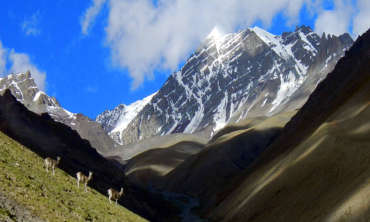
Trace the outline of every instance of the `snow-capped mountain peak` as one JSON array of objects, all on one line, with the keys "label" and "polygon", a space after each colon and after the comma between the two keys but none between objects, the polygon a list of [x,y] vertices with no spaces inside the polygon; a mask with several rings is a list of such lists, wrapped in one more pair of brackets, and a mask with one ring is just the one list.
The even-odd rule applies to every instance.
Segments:
[{"label": "snow-capped mountain peak", "polygon": [[124,115],[121,115],[118,121],[116,126],[112,131],[112,132],[116,132],[121,130],[127,127],[127,126],[130,122],[142,109],[145,105],[149,103],[152,98],[156,93],[154,93],[150,95],[141,100],[136,101],[129,105],[125,106],[125,110]]}]

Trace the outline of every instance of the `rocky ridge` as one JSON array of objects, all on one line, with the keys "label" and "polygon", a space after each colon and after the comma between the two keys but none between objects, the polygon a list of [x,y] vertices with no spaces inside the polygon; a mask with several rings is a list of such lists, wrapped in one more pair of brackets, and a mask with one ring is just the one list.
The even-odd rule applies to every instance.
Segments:
[{"label": "rocky ridge", "polygon": [[114,148],[118,147],[118,144],[113,141],[105,132],[101,127],[100,124],[79,113],[73,113],[63,108],[55,98],[49,96],[38,88],[30,72],[28,71],[24,73],[12,74],[0,79],[0,94],[3,94],[8,88],[14,97],[31,111],[38,114],[47,113],[56,121],[60,122],[70,127],[78,132],[82,138],[87,139],[95,149],[102,154],[103,154]]}]

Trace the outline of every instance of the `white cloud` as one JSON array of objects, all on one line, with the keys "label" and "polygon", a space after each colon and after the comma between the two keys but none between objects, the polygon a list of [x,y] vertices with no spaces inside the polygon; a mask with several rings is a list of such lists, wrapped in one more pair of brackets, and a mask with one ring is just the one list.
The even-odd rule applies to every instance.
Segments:
[{"label": "white cloud", "polygon": [[93,0],[93,4],[86,10],[84,14],[81,18],[81,32],[85,35],[87,35],[88,34],[89,26],[91,26],[92,21],[93,22],[100,11],[106,0]]},{"label": "white cloud", "polygon": [[45,83],[46,73],[42,71],[39,70],[36,66],[32,64],[28,55],[24,53],[18,53],[13,50],[15,49],[12,49],[9,54],[8,56],[11,63],[12,64],[10,68],[9,72],[12,73],[26,72],[28,70],[30,71],[33,78],[34,78],[35,82],[40,89],[44,91],[45,89]]},{"label": "white cloud", "polygon": [[360,35],[362,34],[370,28],[370,1],[368,0],[358,0],[357,3],[357,7],[359,11],[359,13],[354,17],[353,24],[353,33],[356,35]]},{"label": "white cloud", "polygon": [[321,10],[319,11],[317,20],[315,22],[315,31],[320,34],[324,32],[336,35],[340,35],[348,31],[351,21],[353,11],[353,7],[350,0],[334,0],[334,8],[331,10]]},{"label": "white cloud", "polygon": [[6,56],[7,50],[4,48],[3,47],[1,40],[0,42],[0,76],[4,74],[5,74],[6,70]]},{"label": "white cloud", "polygon": [[41,33],[41,31],[39,27],[40,14],[38,10],[37,12],[33,14],[33,15],[28,18],[27,18],[23,21],[21,25],[22,29],[26,35],[30,35],[37,36]]},{"label": "white cloud", "polygon": [[109,20],[106,28],[108,45],[110,46],[114,63],[122,68],[128,68],[130,74],[134,81],[132,87],[136,88],[146,79],[151,79],[155,69],[166,69],[175,70],[180,61],[184,59],[205,37],[216,25],[226,32],[234,31],[238,26],[247,27],[260,20],[265,27],[269,27],[273,18],[278,12],[282,12],[288,19],[290,26],[298,21],[299,12],[305,2],[309,4],[307,0],[262,0],[256,1],[226,0],[201,1],[197,0],[158,0],[157,5],[153,5],[152,0],[109,0]]}]

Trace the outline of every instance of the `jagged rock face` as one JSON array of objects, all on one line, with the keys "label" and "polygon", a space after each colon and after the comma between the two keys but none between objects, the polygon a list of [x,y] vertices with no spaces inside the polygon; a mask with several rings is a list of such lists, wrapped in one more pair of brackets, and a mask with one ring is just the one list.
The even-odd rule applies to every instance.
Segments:
[{"label": "jagged rock face", "polygon": [[[210,34],[202,45],[187,61],[181,70],[172,74],[153,98],[142,109],[122,131],[119,141],[124,144],[134,143],[139,140],[157,135],[163,135],[175,133],[197,133],[206,137],[211,137],[215,132],[231,122],[236,122],[247,117],[262,116],[270,116],[282,111],[296,108],[303,104],[309,94],[334,66],[337,61],[352,44],[352,40],[348,34],[340,36],[319,36],[308,27],[303,26],[292,32],[284,33],[280,36],[276,36],[256,27],[239,32],[222,36],[215,31]],[[293,105],[288,106],[293,95],[297,94],[299,89],[308,78],[310,83],[306,83],[304,89],[306,90]]]},{"label": "jagged rock face", "polygon": [[17,100],[22,102],[27,108],[34,112],[39,113],[47,112],[49,107],[61,108],[59,104],[55,98],[47,96],[44,92],[40,91],[35,83],[33,77],[32,79],[31,75],[29,71],[25,73],[15,74],[10,74],[4,78],[0,78],[0,93],[3,94],[6,89],[10,89],[12,93],[16,98]]},{"label": "jagged rock face", "polygon": [[31,111],[39,114],[44,113],[48,113],[53,119],[66,125],[77,131],[81,137],[88,140],[95,149],[102,154],[114,149],[118,146],[105,132],[101,127],[99,123],[91,120],[82,114],[78,114],[72,113],[62,107],[54,97],[50,97],[44,92],[38,89],[29,71],[25,72],[27,73],[12,74],[0,79],[0,94],[4,93],[6,89],[10,89],[11,93],[15,96],[17,100],[25,105]]},{"label": "jagged rock face", "polygon": [[28,109],[34,112],[39,114],[47,112],[56,120],[70,126],[75,124],[76,115],[62,108],[54,97],[50,97],[43,92],[44,91],[39,90],[36,84],[29,71],[25,73],[12,74],[0,79],[0,93],[3,94],[6,89],[10,89],[11,93],[15,96],[17,100],[24,104]]}]

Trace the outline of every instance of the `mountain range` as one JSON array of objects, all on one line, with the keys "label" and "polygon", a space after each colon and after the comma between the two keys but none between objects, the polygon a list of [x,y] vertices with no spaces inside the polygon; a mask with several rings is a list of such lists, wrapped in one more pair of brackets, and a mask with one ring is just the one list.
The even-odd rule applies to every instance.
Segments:
[{"label": "mountain range", "polygon": [[286,32],[279,36],[273,35],[257,27],[244,30],[237,33],[221,35],[217,30],[213,30],[202,44],[189,58],[182,69],[172,74],[159,91],[129,105],[121,104],[112,110],[108,110],[97,116],[95,122],[82,114],[71,113],[60,105],[56,99],[39,90],[29,72],[17,74],[12,74],[0,79],[0,93],[9,88],[14,96],[30,110],[40,114],[46,112],[54,119],[67,125],[76,130],[83,138],[87,139],[98,152],[112,156],[119,156],[124,159],[128,159],[146,149],[142,147],[138,148],[137,142],[160,136],[178,134],[195,134],[200,137],[210,139],[219,131],[228,124],[234,124],[246,118],[251,118],[261,116],[271,116],[283,111],[290,111],[301,107],[319,82],[323,79],[353,42],[348,34],[337,36],[324,34],[320,37],[307,26],[296,27],[295,32]]},{"label": "mountain range", "polygon": [[187,60],[181,69],[171,75],[158,92],[130,105],[120,105],[112,110],[105,111],[96,118],[103,128],[117,143],[127,145],[147,138],[177,133],[191,134],[195,133],[209,139],[229,123],[235,123],[248,117],[265,116],[271,116],[280,112],[297,109],[302,106],[310,94],[343,55],[346,50],[352,45],[353,41],[348,34],[337,36],[323,34],[321,37],[306,26],[296,27],[295,32],[286,32],[279,35],[274,35],[257,27],[251,28],[235,33],[221,35],[215,28],[201,45]]}]

